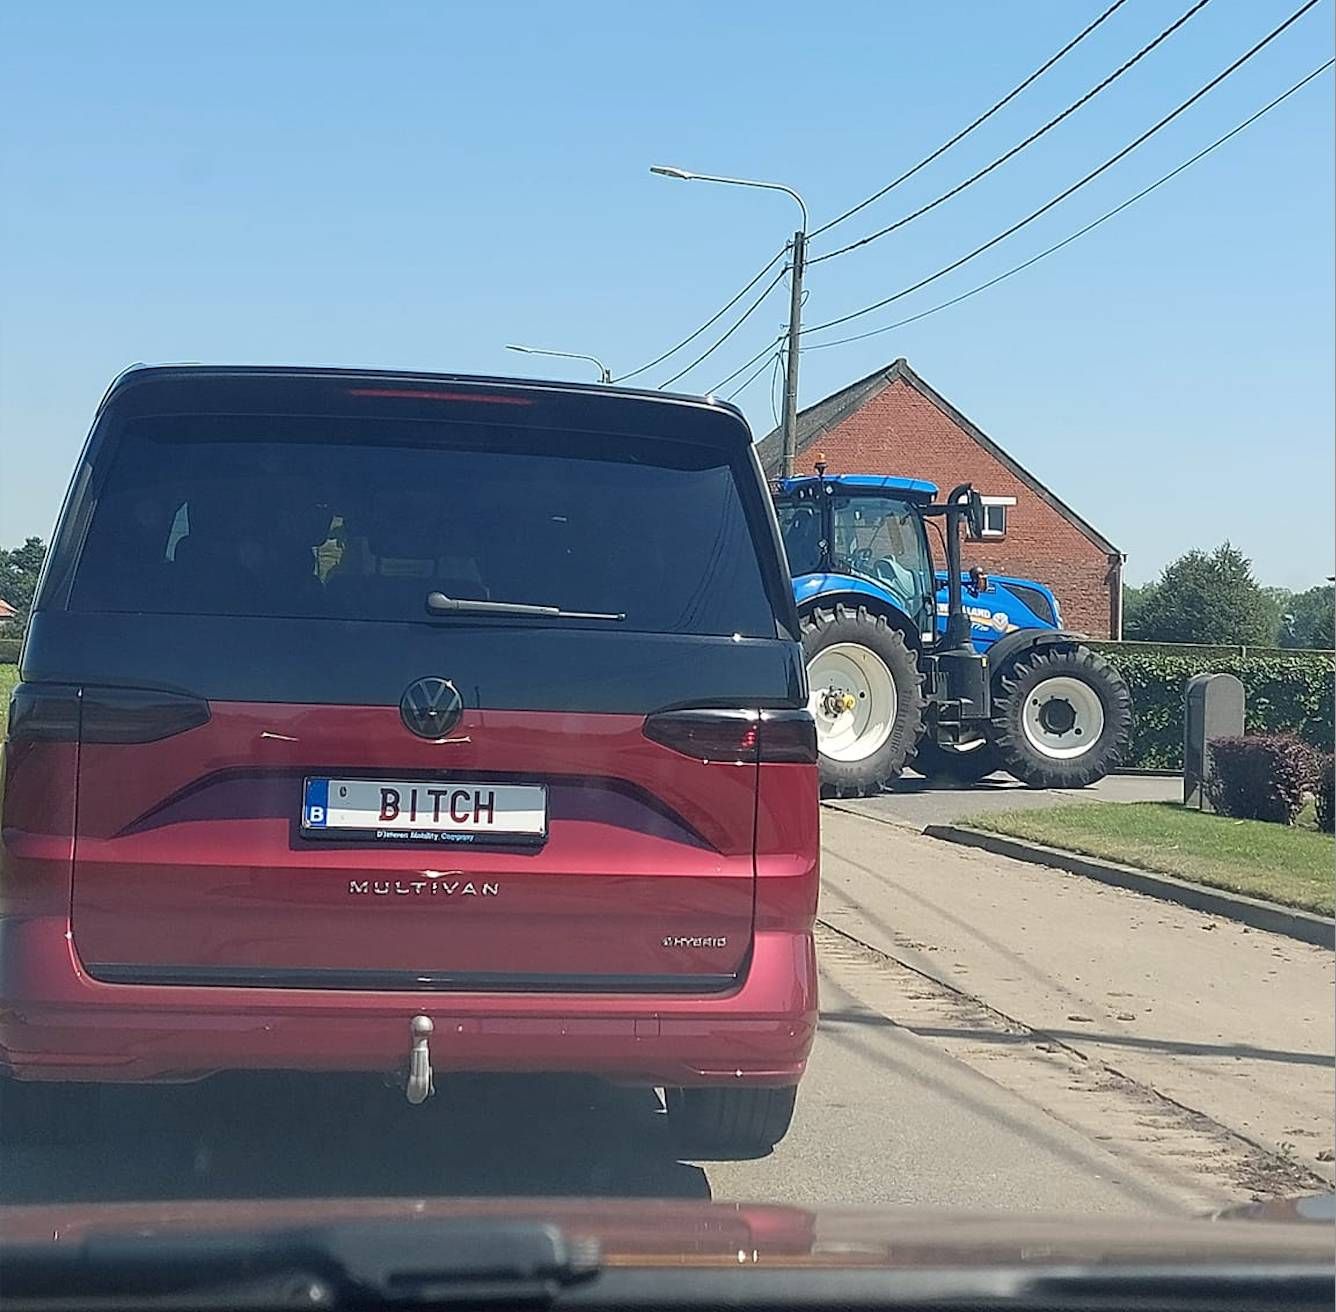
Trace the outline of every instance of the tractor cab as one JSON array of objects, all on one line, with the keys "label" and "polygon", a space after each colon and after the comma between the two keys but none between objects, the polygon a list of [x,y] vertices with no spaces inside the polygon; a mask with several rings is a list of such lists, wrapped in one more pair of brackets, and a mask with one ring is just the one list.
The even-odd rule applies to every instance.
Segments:
[{"label": "tractor cab", "polygon": [[861,475],[820,475],[779,480],[773,487],[776,509],[798,597],[830,591],[833,581],[842,579],[846,586],[870,588],[880,598],[889,598],[910,623],[920,641],[932,642],[937,588],[922,510],[936,500],[937,487],[923,480]]}]

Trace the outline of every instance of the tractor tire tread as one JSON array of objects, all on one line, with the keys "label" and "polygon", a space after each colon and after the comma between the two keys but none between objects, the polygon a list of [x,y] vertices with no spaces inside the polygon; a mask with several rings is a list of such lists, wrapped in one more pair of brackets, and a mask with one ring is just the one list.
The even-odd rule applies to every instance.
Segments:
[{"label": "tractor tire tread", "polygon": [[[1082,644],[1065,647],[1045,647],[1020,655],[998,679],[990,735],[1003,768],[1031,788],[1079,789],[1097,781],[1121,765],[1129,744],[1132,721],[1132,696],[1121,675],[1109,661]],[[1047,674],[1079,677],[1100,695],[1106,723],[1097,748],[1085,756],[1071,760],[1048,760],[1040,756],[1026,741],[1017,709],[1017,690],[1027,691]]]}]

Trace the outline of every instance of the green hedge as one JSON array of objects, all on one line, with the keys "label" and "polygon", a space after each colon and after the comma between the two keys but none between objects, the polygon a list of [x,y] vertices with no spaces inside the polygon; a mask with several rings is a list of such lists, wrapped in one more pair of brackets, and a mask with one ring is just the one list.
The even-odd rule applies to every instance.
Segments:
[{"label": "green hedge", "polygon": [[18,662],[21,644],[21,640],[17,638],[0,638],[0,664],[14,664]]},{"label": "green hedge", "polygon": [[1143,768],[1182,768],[1183,692],[1188,679],[1200,673],[1231,673],[1245,685],[1247,733],[1293,732],[1316,749],[1327,753],[1333,750],[1333,723],[1336,719],[1332,680],[1336,671],[1331,653],[1286,651],[1279,649],[1174,647],[1162,644],[1090,643],[1120,669],[1131,690],[1134,712],[1132,746],[1124,765]]}]

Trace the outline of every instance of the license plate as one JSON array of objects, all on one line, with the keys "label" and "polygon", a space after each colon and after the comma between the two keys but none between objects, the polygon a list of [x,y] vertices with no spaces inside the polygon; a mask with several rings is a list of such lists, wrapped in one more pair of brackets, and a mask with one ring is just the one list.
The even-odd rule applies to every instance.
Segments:
[{"label": "license plate", "polygon": [[308,836],[359,837],[383,841],[465,843],[490,840],[541,841],[547,832],[547,789],[542,786],[462,781],[416,780],[344,779],[319,777],[305,780],[301,827]]}]

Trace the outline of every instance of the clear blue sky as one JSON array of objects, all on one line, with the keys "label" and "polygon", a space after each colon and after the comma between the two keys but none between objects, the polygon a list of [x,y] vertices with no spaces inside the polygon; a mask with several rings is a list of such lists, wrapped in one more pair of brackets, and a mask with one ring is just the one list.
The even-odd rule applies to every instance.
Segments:
[{"label": "clear blue sky", "polygon": [[[94,406],[111,376],[132,360],[323,363],[579,376],[583,366],[527,361],[502,349],[517,340],[597,353],[618,372],[643,363],[715,311],[793,231],[795,212],[784,196],[651,178],[650,163],[784,180],[805,193],[817,224],[896,175],[1015,84],[1104,7],[1104,0],[868,0],[864,3],[358,3],[234,0],[227,4],[10,2],[0,9],[0,543],[48,533]],[[1141,582],[1183,549],[1233,539],[1268,583],[1305,587],[1333,570],[1333,92],[1330,72],[1192,170],[1078,243],[997,288],[903,330],[803,357],[804,404],[900,355],[1129,553],[1128,578]],[[1150,125],[1296,8],[1299,0],[1217,0],[1095,101],[977,186],[872,247],[811,269],[806,317],[813,323],[881,297],[942,265],[1035,207]],[[1051,244],[1195,152],[1331,55],[1334,5],[1326,0],[1258,57],[1103,178],[970,266],[857,326],[867,328],[939,302]],[[1054,70],[937,163],[830,235],[859,236],[945,190],[1075,99],[1185,9],[1189,0],[1131,0]],[[780,288],[733,340],[679,386],[707,390],[779,330],[786,304]],[[740,398],[758,434],[773,425],[764,377]]]}]

